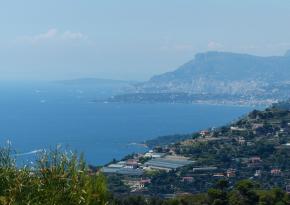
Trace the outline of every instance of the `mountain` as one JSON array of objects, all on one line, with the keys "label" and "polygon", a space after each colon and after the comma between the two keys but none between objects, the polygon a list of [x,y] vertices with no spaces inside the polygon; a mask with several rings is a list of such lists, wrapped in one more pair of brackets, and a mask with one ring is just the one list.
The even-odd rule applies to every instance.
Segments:
[{"label": "mountain", "polygon": [[288,50],[285,54],[286,58],[288,56],[289,58],[290,54],[290,50]]},{"label": "mountain", "polygon": [[254,56],[245,54],[241,54],[222,52],[209,52],[205,53],[197,54],[194,59],[179,67],[177,70],[152,77],[149,81],[140,86],[141,88],[145,88],[145,90],[158,88],[160,90],[168,92],[173,92],[180,91],[192,93],[207,93],[218,94],[222,93],[231,94],[247,94],[252,92],[256,92],[270,85],[286,83],[290,80],[290,55],[281,56],[265,57]]},{"label": "mountain", "polygon": [[208,96],[227,95],[239,100],[244,99],[251,99],[267,101],[271,103],[277,99],[282,100],[290,97],[288,90],[290,89],[290,50],[283,56],[276,56],[264,57],[244,54],[225,52],[213,52],[200,53],[196,55],[194,59],[186,63],[173,71],[154,76],[147,82],[136,84],[135,89],[132,93],[145,94],[156,94],[165,93],[171,97],[171,93],[186,93],[190,95],[204,95]]}]

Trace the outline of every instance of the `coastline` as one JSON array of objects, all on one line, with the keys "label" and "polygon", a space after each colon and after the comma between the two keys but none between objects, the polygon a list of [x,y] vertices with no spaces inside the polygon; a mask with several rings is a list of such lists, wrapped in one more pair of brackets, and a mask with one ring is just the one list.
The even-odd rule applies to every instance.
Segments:
[{"label": "coastline", "polygon": [[114,103],[133,104],[184,104],[201,105],[220,106],[240,107],[251,107],[253,108],[258,107],[265,108],[273,104],[274,103],[276,103],[276,101],[273,101],[265,103],[259,102],[261,103],[238,103],[234,101],[221,102],[205,101],[201,101],[183,102],[172,102],[154,101],[113,101],[101,100],[97,100],[95,101],[91,101],[91,102],[107,104],[111,103],[113,104]]},{"label": "coastline", "polygon": [[[118,159],[122,160],[125,159],[125,158],[134,154],[143,154],[152,149],[155,149],[156,147],[169,145],[177,142],[189,139],[193,135],[199,133],[199,131],[204,130],[211,130],[214,128],[218,128],[214,126],[210,127],[204,127],[197,130],[193,130],[188,132],[183,132],[156,136],[151,138],[144,141],[137,141],[128,143],[127,146],[133,146],[146,148],[147,149],[141,152],[131,152]],[[102,101],[98,102],[94,101],[97,103],[112,104],[133,104],[166,104],[170,105],[173,104],[188,105],[211,106],[215,107],[216,106],[227,107],[250,108],[251,108],[251,110],[244,114],[247,114],[255,109],[263,109],[267,107],[269,105],[265,104],[261,105],[251,104],[226,103],[219,103],[207,101],[203,102],[199,101],[200,102],[193,102],[189,103],[179,102],[170,103],[166,102],[114,102]],[[241,116],[239,116],[235,119],[229,121],[222,125],[218,126],[219,127],[225,125],[234,121],[239,120],[237,119],[243,116],[242,114]],[[154,144],[156,145],[151,145],[151,143],[157,141],[163,141],[160,143],[161,142]],[[98,164],[97,166],[105,166],[105,164],[109,163],[112,159],[106,163],[102,165]],[[171,138],[170,142],[166,142],[168,138]],[[94,166],[97,164],[91,164]]]}]

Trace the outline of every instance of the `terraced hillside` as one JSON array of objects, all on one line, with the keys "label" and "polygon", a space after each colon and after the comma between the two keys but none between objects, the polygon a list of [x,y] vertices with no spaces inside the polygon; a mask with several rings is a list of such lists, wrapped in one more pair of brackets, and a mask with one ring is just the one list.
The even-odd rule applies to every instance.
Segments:
[{"label": "terraced hillside", "polygon": [[[136,154],[129,157],[129,160],[135,160],[137,164],[135,168],[145,171],[142,176],[132,176],[110,175],[109,177],[119,178],[122,182],[126,177],[126,182],[141,179],[146,179],[150,181],[138,189],[128,189],[129,192],[145,192],[151,195],[159,194],[198,193],[205,192],[216,184],[219,180],[224,179],[228,181],[230,185],[234,185],[238,181],[244,179],[251,179],[260,184],[262,188],[267,188],[279,187],[283,189],[289,188],[290,182],[290,116],[289,103],[275,105],[262,111],[255,110],[234,123],[216,129],[204,130],[191,135],[187,135],[185,139],[173,144],[169,144],[155,147],[153,153],[162,153],[158,155],[160,156]],[[193,163],[174,169],[163,170],[157,167],[149,167],[147,161],[158,158],[167,158],[186,159]]]}]

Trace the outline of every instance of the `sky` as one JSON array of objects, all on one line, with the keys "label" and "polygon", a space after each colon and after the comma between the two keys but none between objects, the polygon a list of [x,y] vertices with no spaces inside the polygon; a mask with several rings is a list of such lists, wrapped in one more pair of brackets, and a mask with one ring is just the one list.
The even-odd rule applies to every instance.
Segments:
[{"label": "sky", "polygon": [[184,63],[194,58],[196,53],[212,50],[247,53],[264,56],[275,55],[283,55],[290,47],[290,0],[245,0],[241,1],[225,0],[148,0],[144,1],[128,0],[40,0],[27,0],[23,1],[9,0],[0,0],[0,80],[57,80],[89,77],[139,81],[148,80],[151,76],[173,70]]}]

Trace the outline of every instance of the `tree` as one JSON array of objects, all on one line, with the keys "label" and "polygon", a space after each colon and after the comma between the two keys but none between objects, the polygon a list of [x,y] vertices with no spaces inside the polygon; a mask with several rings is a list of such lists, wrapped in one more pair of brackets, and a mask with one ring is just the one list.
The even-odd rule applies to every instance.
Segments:
[{"label": "tree", "polygon": [[242,180],[236,184],[235,189],[230,193],[229,202],[230,205],[250,205],[248,204],[254,205],[258,203],[259,198],[254,189],[255,188],[255,184],[252,181],[248,180]]}]

